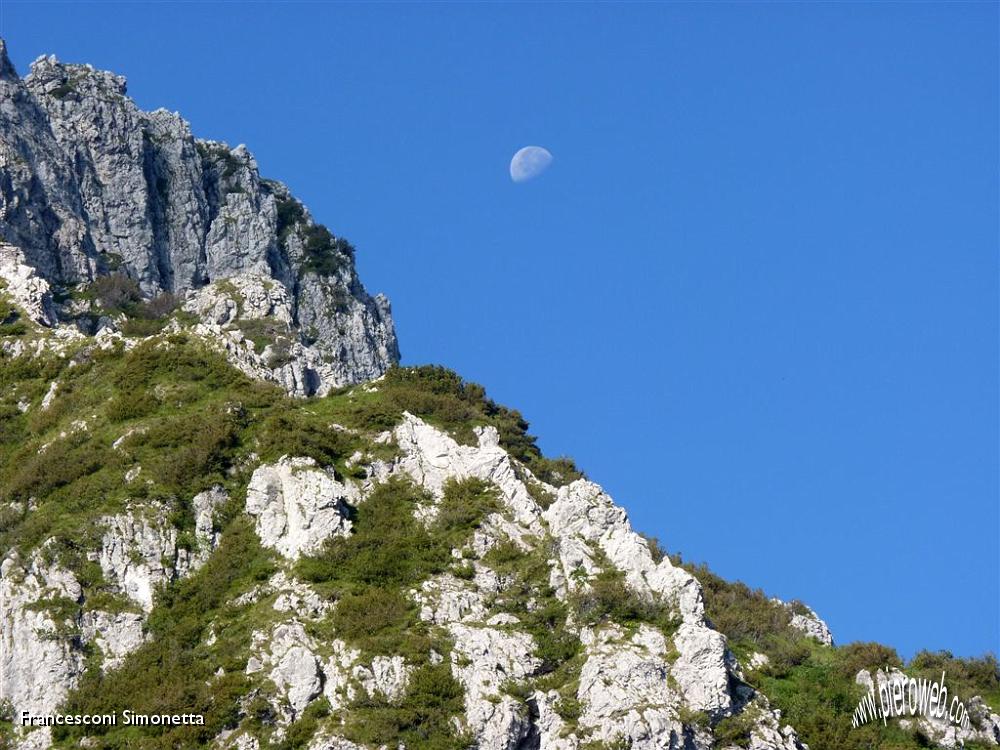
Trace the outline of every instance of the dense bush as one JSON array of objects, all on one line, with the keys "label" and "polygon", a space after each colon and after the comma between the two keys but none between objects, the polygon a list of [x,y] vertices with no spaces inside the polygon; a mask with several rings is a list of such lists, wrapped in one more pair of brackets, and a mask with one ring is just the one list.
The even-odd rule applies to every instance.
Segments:
[{"label": "dense bush", "polygon": [[978,658],[957,658],[947,651],[932,652],[924,650],[917,653],[908,664],[906,671],[911,674],[931,678],[939,678],[942,672],[946,672],[946,682],[954,693],[966,700],[977,694],[981,696],[992,705],[994,710],[1000,709],[1000,665],[995,655],[988,654]]},{"label": "dense bush", "polygon": [[452,719],[464,711],[463,689],[452,675],[448,662],[438,665],[427,664],[414,671],[410,678],[406,694],[397,704],[378,698],[364,698],[357,701],[350,707],[344,733],[347,738],[355,742],[373,746],[394,746],[401,744],[410,750],[465,750],[469,745],[469,738],[456,735]]},{"label": "dense bush", "polygon": [[278,408],[259,420],[253,434],[253,446],[262,461],[272,462],[284,455],[314,458],[320,466],[336,466],[361,446],[357,438],[341,430],[331,429],[328,419],[304,409],[286,408]]},{"label": "dense bush", "polygon": [[126,314],[127,318],[121,325],[122,333],[128,336],[149,336],[159,332],[164,328],[170,316],[176,311],[180,304],[180,299],[171,293],[165,292],[150,299],[128,305],[120,310]]},{"label": "dense bush", "polygon": [[334,537],[328,540],[321,554],[301,559],[298,566],[300,574],[307,580],[314,582],[330,582],[346,593],[370,586],[389,588],[411,585],[444,568],[450,556],[440,544],[435,544],[430,534],[414,517],[415,506],[430,500],[407,480],[396,479],[379,485],[354,515],[353,533],[347,539]]},{"label": "dense bush", "polygon": [[7,336],[21,336],[28,332],[28,325],[21,319],[21,315],[17,307],[2,293],[3,285],[0,285],[0,337]]},{"label": "dense bush", "polygon": [[138,282],[134,279],[122,273],[115,273],[99,276],[86,288],[86,294],[95,300],[103,311],[109,312],[124,311],[127,307],[142,302],[142,296]]},{"label": "dense bush", "polygon": [[345,258],[353,257],[355,250],[346,240],[334,237],[324,225],[310,225],[303,231],[304,237],[303,248],[305,255],[303,271],[312,271],[322,276],[332,276],[345,265]]},{"label": "dense bush", "polygon": [[700,581],[704,593],[707,615],[715,628],[727,635],[731,642],[767,652],[766,646],[770,643],[787,639],[796,640],[801,635],[790,627],[791,614],[786,608],[775,602],[759,589],[753,590],[741,582],[726,581],[710,571],[705,564],[684,566]]},{"label": "dense bush", "polygon": [[121,324],[122,333],[128,336],[150,336],[162,330],[170,317],[179,307],[180,299],[171,293],[165,292],[145,300],[137,280],[117,270],[112,273],[100,276],[76,294],[79,298],[92,301],[91,318],[101,315],[115,316],[123,314],[127,317]]},{"label": "dense bush", "polygon": [[415,605],[399,588],[371,586],[362,589],[357,593],[347,593],[341,597],[331,616],[330,621],[337,635],[369,653],[398,653],[403,649],[408,630],[417,627],[418,621]]},{"label": "dense bush", "polygon": [[885,668],[902,667],[903,663],[894,649],[874,642],[854,642],[839,648],[836,666],[841,676],[846,679],[854,680],[858,672],[862,670],[868,670],[872,671]]},{"label": "dense bush", "polygon": [[354,257],[355,251],[352,245],[344,239],[335,237],[325,226],[308,223],[303,205],[294,198],[278,198],[277,205],[277,227],[279,242],[287,248],[287,241],[292,232],[297,230],[301,233],[304,256],[303,272],[311,271],[323,276],[331,276],[341,269],[347,260]]},{"label": "dense bush", "polygon": [[496,485],[474,478],[470,478],[462,481],[451,479],[445,485],[442,498],[439,503],[433,529],[443,545],[449,549],[461,547],[468,539],[470,532],[480,527],[487,516],[502,509]]}]

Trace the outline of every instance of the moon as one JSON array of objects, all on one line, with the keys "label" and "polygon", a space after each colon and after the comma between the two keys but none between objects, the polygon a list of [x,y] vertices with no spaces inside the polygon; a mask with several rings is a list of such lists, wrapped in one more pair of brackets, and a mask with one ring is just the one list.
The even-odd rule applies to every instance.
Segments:
[{"label": "moon", "polygon": [[546,170],[553,160],[552,154],[544,148],[539,146],[526,146],[515,153],[510,163],[510,177],[516,183],[524,182],[536,177]]}]

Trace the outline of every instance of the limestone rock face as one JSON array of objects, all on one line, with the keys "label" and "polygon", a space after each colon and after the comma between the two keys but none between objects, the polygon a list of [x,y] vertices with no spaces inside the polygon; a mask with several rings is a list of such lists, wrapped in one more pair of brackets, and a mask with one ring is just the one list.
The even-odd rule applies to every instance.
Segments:
[{"label": "limestone rock face", "polygon": [[[45,543],[24,561],[16,550],[10,551],[0,565],[0,701],[9,701],[16,709],[43,715],[57,710],[84,671],[87,654],[96,647],[102,672],[118,669],[126,658],[146,641],[145,625],[158,585],[188,575],[202,565],[220,538],[213,530],[215,512],[227,496],[221,488],[211,488],[192,499],[198,548],[191,551],[178,546],[177,531],[167,520],[164,509],[156,504],[131,508],[125,512],[98,520],[102,532],[99,550],[87,555],[100,566],[109,591],[123,597],[122,607],[111,612],[92,608],[74,574],[60,565]],[[31,730],[19,730],[17,748],[47,748],[51,741],[48,727]]]},{"label": "limestone rock face", "polygon": [[356,496],[356,490],[337,481],[325,471],[318,469],[313,459],[285,457],[276,464],[262,466],[255,470],[247,489],[246,512],[256,519],[256,528],[262,544],[277,551],[286,558],[295,559],[304,554],[315,554],[327,539],[334,535],[346,535],[350,529],[345,501]]},{"label": "limestone rock face", "polygon": [[73,640],[75,624],[60,612],[58,607],[47,608],[39,605],[64,601],[75,603],[81,599],[81,587],[72,574],[54,564],[46,564],[38,553],[23,563],[14,551],[0,565],[0,662],[0,700],[7,700],[18,709],[44,713],[55,710],[82,673],[84,656]]},{"label": "limestone rock face", "polygon": [[37,274],[33,268],[27,265],[24,254],[19,248],[0,242],[0,291],[7,293],[25,312],[34,322],[47,326],[55,325],[57,318],[51,296],[48,282]]},{"label": "limestone rock face", "polygon": [[667,644],[663,635],[651,628],[643,626],[630,638],[616,628],[596,633],[586,633],[584,638],[588,656],[581,673],[579,694],[585,708],[580,724],[594,731],[594,737],[609,744],[623,740],[639,750],[658,748],[668,739],[677,745],[685,732],[676,712],[682,703],[682,696],[670,687],[667,679],[670,669],[666,660]]},{"label": "limestone rock face", "polygon": [[[699,581],[666,558],[655,562],[645,540],[633,531],[626,514],[597,484],[581,479],[559,488],[541,483],[522,467],[518,471],[492,428],[478,429],[476,446],[461,445],[447,434],[407,413],[393,434],[401,453],[390,471],[403,473],[437,497],[449,480],[473,477],[494,483],[510,520],[491,517],[473,538],[474,553],[481,554],[504,537],[523,545],[549,536],[551,584],[560,597],[568,598],[587,588],[586,579],[609,565],[621,573],[629,588],[643,597],[669,605],[677,615],[678,628],[670,639],[652,627],[643,626],[631,636],[615,625],[579,631],[586,657],[575,698],[580,703],[579,732],[572,732],[558,713],[559,693],[536,692],[523,708],[497,687],[505,681],[517,682],[537,668],[531,637],[518,631],[518,619],[507,614],[488,618],[488,600],[504,587],[503,580],[477,562],[472,579],[466,582],[449,575],[434,577],[412,592],[423,620],[447,626],[456,643],[452,656],[453,673],[466,689],[466,722],[481,748],[500,750],[528,747],[557,750],[577,750],[586,742],[625,743],[634,748],[710,748],[714,742],[708,730],[682,723],[681,708],[720,717],[744,710],[747,694],[734,686],[741,683],[736,662],[728,650],[725,637],[707,624]],[[764,705],[755,709],[753,740],[756,750],[784,750],[804,748],[791,728],[782,727],[776,714]],[[554,501],[544,510],[529,493],[526,481],[532,481]]]},{"label": "limestone rock face", "polygon": [[574,571],[581,570],[588,574],[596,570],[595,551],[599,550],[623,573],[630,587],[644,596],[673,603],[682,621],[673,641],[679,655],[669,672],[680,687],[689,706],[694,709],[722,715],[732,708],[725,638],[706,624],[704,617],[704,605],[700,586],[690,574],[672,564],[668,558],[655,563],[645,541],[633,531],[624,511],[597,485],[585,480],[579,480],[559,489],[557,500],[545,511],[544,516],[557,540],[559,564],[553,571],[553,584],[558,588],[574,589]]},{"label": "limestone rock face", "polygon": [[495,628],[452,624],[449,629],[456,643],[452,658],[452,671],[465,690],[466,722],[478,738],[479,747],[483,750],[507,750],[513,748],[529,734],[530,725],[518,702],[508,695],[501,694],[505,680],[522,680],[533,672],[539,662],[531,655],[535,647],[527,634],[505,632]]},{"label": "limestone rock face", "polygon": [[[191,329],[227,357],[231,364],[252,378],[276,382],[294,396],[324,396],[332,389],[356,381],[376,378],[385,371],[384,362],[395,362],[398,357],[381,325],[382,315],[388,320],[389,310],[386,299],[378,295],[372,302],[373,307],[347,304],[330,319],[313,320],[307,315],[296,320],[296,302],[291,292],[282,282],[266,275],[248,272],[239,274],[189,292],[182,308],[200,321]],[[337,355],[332,357],[324,342],[342,339]],[[309,337],[301,335],[301,320],[308,320]]]},{"label": "limestone rock face", "polygon": [[309,640],[300,624],[294,623],[280,625],[271,633],[270,646],[271,678],[286,697],[293,712],[293,717],[300,714],[312,699],[316,698],[322,691],[322,674],[319,660],[309,646]]},{"label": "limestone rock face", "polygon": [[153,607],[153,593],[156,585],[171,579],[176,567],[164,565],[164,558],[169,559],[176,548],[176,531],[128,514],[106,519],[108,529],[103,540],[100,562],[105,577],[130,599],[148,612]]},{"label": "limestone rock face", "polygon": [[117,669],[128,655],[141,646],[146,641],[143,629],[145,618],[143,614],[132,612],[107,613],[98,610],[85,612],[81,619],[81,629],[86,640],[94,643],[100,648],[104,658],[101,668],[106,671]]},{"label": "limestone rock face", "polygon": [[[478,428],[474,445],[465,445],[413,415],[405,414],[395,429],[372,439],[379,451],[353,454],[346,462],[367,479],[338,479],[334,470],[308,458],[287,457],[252,468],[244,507],[275,568],[266,581],[250,581],[224,605],[203,634],[205,653],[249,624],[243,675],[252,687],[244,702],[266,702],[271,720],[266,735],[246,724],[223,731],[214,746],[250,750],[291,735],[312,706],[323,699],[334,717],[363,705],[400,704],[421,664],[445,665],[462,692],[462,709],[452,722],[480,750],[585,750],[596,745],[647,750],[714,747],[712,722],[736,715],[749,722],[749,746],[755,750],[804,750],[794,730],[748,685],[723,636],[706,621],[700,583],[668,558],[655,560],[646,541],[633,531],[626,514],[597,484],[581,479],[558,488],[540,481],[501,446],[496,429]],[[82,675],[86,646],[99,648],[104,672],[117,668],[149,638],[144,627],[160,586],[198,570],[220,542],[216,516],[229,499],[222,487],[212,487],[189,499],[195,545],[182,542],[164,507],[156,502],[127,504],[122,512],[99,518],[100,546],[90,558],[101,566],[107,588],[129,604],[114,612],[85,608],[84,592],[72,574],[35,553],[26,562],[11,552],[0,570],[0,691],[18,709],[56,708]],[[376,483],[408,478],[430,498],[411,506],[417,523],[435,524],[448,482],[474,478],[493,484],[499,505],[471,529],[447,565],[402,591],[420,622],[411,626],[435,641],[389,653],[341,638],[331,626],[347,590],[301,581],[300,559],[351,533],[350,506],[362,514]],[[288,310],[286,293],[260,276],[245,273],[230,285],[191,295],[192,309],[226,325],[255,314],[280,321]],[[589,624],[576,604],[604,574],[614,574],[631,594],[659,608],[656,620],[632,627],[601,618]],[[577,646],[569,675],[556,690],[544,685],[548,658],[531,615],[539,606],[557,607],[561,627]],[[549,594],[521,595],[515,576],[489,554],[500,546],[532,556],[533,576]],[[337,734],[337,723],[324,722],[307,747],[358,750]],[[46,731],[20,736],[20,747],[48,747]],[[73,601],[76,614],[66,619],[56,603]],[[229,644],[227,662],[215,675],[233,669]],[[52,389],[49,407],[66,394]]]},{"label": "limestone rock face", "polygon": [[188,574],[200,566],[219,540],[212,528],[212,519],[215,508],[225,500],[225,493],[219,488],[198,494],[192,501],[196,519],[196,537],[199,543],[199,550],[190,551],[178,545],[178,530],[168,522],[164,510],[155,506],[137,509],[103,519],[105,530],[98,559],[105,579],[147,613],[152,609],[157,586]]},{"label": "limestone rock face", "polygon": [[498,435],[494,427],[477,428],[478,446],[462,446],[449,436],[410,414],[404,413],[403,421],[393,432],[402,452],[397,467],[408,475],[419,485],[437,496],[441,495],[445,483],[450,479],[477,478],[494,483],[500,491],[506,506],[512,511],[517,522],[535,534],[541,531],[541,510],[528,491],[526,485],[517,476],[512,462],[506,451],[500,447]]},{"label": "limestone rock face", "polygon": [[[221,300],[197,293],[211,283],[233,279],[244,306],[239,312],[245,320],[267,319],[288,329],[291,340],[316,354],[302,363],[296,396],[378,377],[400,358],[388,300],[370,296],[356,275],[353,247],[317,224],[283,184],[261,178],[255,159],[246,147],[196,139],[180,115],[162,110],[143,112],[128,98],[125,78],[84,65],[65,64],[50,56],[37,59],[24,79],[19,78],[0,39],[0,238],[20,251],[0,250],[0,278],[16,276],[18,289],[30,283],[24,306],[38,323],[54,324],[56,311],[41,299],[40,281],[61,286],[85,284],[102,275],[121,274],[136,280],[145,295],[196,293],[188,305],[209,322],[229,321],[233,312]],[[41,277],[34,282],[22,266]],[[71,305],[63,312],[72,319]]]},{"label": "limestone rock face", "polygon": [[825,645],[833,645],[833,636],[828,626],[814,611],[810,609],[810,615],[792,614],[791,626],[814,638]]},{"label": "limestone rock face", "polygon": [[270,318],[273,322],[289,326],[292,322],[292,300],[287,288],[280,282],[264,274],[242,273],[190,292],[184,306],[185,310],[194,313],[206,322],[224,325],[235,320],[260,320]]}]

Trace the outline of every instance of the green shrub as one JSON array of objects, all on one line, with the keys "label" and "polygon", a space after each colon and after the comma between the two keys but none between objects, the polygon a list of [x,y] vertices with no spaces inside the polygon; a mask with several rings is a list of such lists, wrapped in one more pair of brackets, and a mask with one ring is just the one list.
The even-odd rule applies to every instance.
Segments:
[{"label": "green shrub", "polygon": [[86,295],[96,300],[102,310],[108,313],[125,312],[127,308],[142,302],[142,296],[138,282],[123,273],[117,273],[99,276],[84,290]]},{"label": "green shrub", "polygon": [[412,672],[405,697],[395,704],[379,698],[365,698],[355,702],[348,712],[344,733],[350,741],[372,746],[404,744],[410,750],[465,750],[469,745],[468,738],[455,734],[453,723],[454,717],[461,715],[464,709],[464,691],[452,675],[448,663],[437,665],[425,665]]},{"label": "green shrub", "polygon": [[561,696],[556,703],[554,707],[557,714],[566,722],[575,722],[582,714],[582,706],[579,700],[574,697],[568,696]]},{"label": "green shrub", "polygon": [[443,570],[449,556],[439,545],[434,544],[427,530],[416,521],[412,512],[417,504],[430,500],[406,480],[396,479],[377,486],[372,494],[356,511],[351,537],[329,539],[319,555],[301,559],[298,572],[306,579],[315,582],[333,582],[347,592],[358,586],[392,587],[415,584],[433,573]]},{"label": "green shrub", "polygon": [[[315,700],[307,706],[302,715],[288,727],[284,738],[278,743],[272,743],[272,750],[298,750],[307,746],[316,733],[320,721],[330,714],[330,703],[324,696]],[[268,705],[267,710],[271,710]]]},{"label": "green shrub", "polygon": [[313,458],[322,466],[336,466],[360,446],[359,441],[345,432],[331,428],[328,420],[302,409],[293,408],[294,401],[283,399],[273,413],[263,418],[254,432],[255,450],[263,461],[272,462],[284,455]]},{"label": "green shrub", "polygon": [[185,496],[191,496],[213,484],[224,481],[227,469],[230,465],[234,450],[239,442],[240,428],[238,416],[218,407],[167,417],[150,426],[147,432],[139,438],[152,453],[149,459],[149,472],[159,485]]},{"label": "green shrub", "polygon": [[942,672],[946,672],[946,681],[952,691],[966,701],[975,695],[979,695],[990,704],[994,711],[1000,711],[1000,666],[995,655],[989,654],[976,658],[957,658],[947,651],[932,652],[924,650],[917,653],[907,665],[907,672],[912,675],[930,678],[939,678]]},{"label": "green shrub", "polygon": [[[396,424],[405,410],[429,422],[452,432],[459,441],[468,444],[477,442],[473,427],[481,425],[492,425],[498,430],[501,444],[512,456],[530,469],[535,476],[549,484],[562,485],[583,476],[568,458],[548,459],[543,456],[534,437],[527,433],[529,425],[518,412],[499,405],[487,398],[482,386],[464,380],[451,370],[436,366],[390,368],[379,385],[379,397],[371,415],[363,426],[372,429],[386,429]],[[365,407],[360,407],[358,416],[364,416]]]},{"label": "green shrub", "polygon": [[578,638],[567,626],[568,606],[556,596],[549,582],[548,550],[544,546],[527,553],[521,550],[510,541],[493,547],[484,558],[483,562],[505,577],[505,586],[491,603],[492,609],[516,616],[520,621],[520,627],[532,637],[536,645],[535,656],[542,660],[536,675],[553,675],[548,687],[560,687],[570,678],[560,679],[556,673],[582,652],[582,646]]},{"label": "green shrub", "polygon": [[442,542],[452,548],[461,546],[467,539],[472,531],[479,528],[486,517],[492,513],[500,511],[501,507],[497,490],[494,484],[473,478],[462,480],[450,479],[445,485],[435,521],[435,532],[441,536]]},{"label": "green shrub", "polygon": [[786,608],[775,602],[762,591],[751,589],[741,582],[729,582],[712,573],[706,565],[689,565],[683,566],[698,579],[703,589],[707,616],[715,628],[726,635],[731,642],[746,644],[756,649],[766,651],[765,644],[770,639],[796,639],[801,637],[800,633],[790,627],[791,615]]},{"label": "green shrub", "polygon": [[894,649],[874,642],[854,642],[838,648],[837,668],[840,675],[845,679],[853,681],[859,671],[883,669],[887,667],[902,667],[903,663]]},{"label": "green shrub", "polygon": [[654,599],[642,596],[627,586],[622,572],[610,567],[599,573],[590,583],[590,588],[579,592],[574,599],[575,611],[580,622],[594,625],[609,620],[629,627],[644,622],[655,625],[666,634],[673,634],[681,622],[669,606]]},{"label": "green shrub", "polygon": [[755,723],[750,711],[744,711],[738,714],[722,718],[715,726],[713,730],[715,738],[715,746],[722,747],[733,745],[747,749],[750,745],[751,733]]},{"label": "green shrub", "polygon": [[407,629],[415,627],[418,620],[415,606],[402,591],[396,588],[385,588],[370,586],[357,593],[346,593],[337,603],[331,615],[331,622],[338,636],[358,646],[366,653],[393,653],[397,651]]},{"label": "green shrub", "polygon": [[0,337],[9,336],[24,336],[29,330],[29,326],[21,319],[21,315],[17,307],[4,295],[0,292]]},{"label": "green shrub", "polygon": [[303,247],[305,254],[303,271],[311,271],[323,276],[332,276],[344,266],[348,259],[354,256],[355,250],[347,241],[341,238],[335,238],[325,226],[319,225],[308,225],[303,232],[304,238]]},{"label": "green shrub", "polygon": [[121,422],[147,416],[157,410],[160,402],[152,392],[139,389],[123,391],[117,392],[108,405],[106,412],[108,419],[114,422]]},{"label": "green shrub", "polygon": [[71,94],[76,92],[76,88],[71,83],[67,82],[59,85],[47,91],[47,93],[54,98],[61,100],[65,98]]}]

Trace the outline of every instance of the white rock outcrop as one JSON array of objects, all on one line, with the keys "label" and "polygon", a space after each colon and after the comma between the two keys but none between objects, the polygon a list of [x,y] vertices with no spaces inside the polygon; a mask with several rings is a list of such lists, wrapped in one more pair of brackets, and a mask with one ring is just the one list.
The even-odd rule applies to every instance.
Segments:
[{"label": "white rock outcrop", "polygon": [[101,667],[103,671],[116,670],[128,655],[140,647],[147,640],[144,631],[145,615],[135,612],[124,612],[110,613],[97,610],[84,612],[81,618],[81,630],[84,640],[93,643],[100,649],[103,656]]},{"label": "white rock outcrop", "polygon": [[449,626],[449,631],[455,641],[451,664],[452,672],[465,690],[466,724],[476,737],[480,750],[507,750],[528,736],[531,726],[520,702],[503,692],[507,681],[521,682],[534,672],[541,662],[533,656],[534,642],[528,634],[504,631],[487,627],[474,627],[457,623]]},{"label": "white rock outcrop", "polygon": [[[164,509],[157,505],[137,507],[119,515],[103,517],[99,522],[104,528],[100,549],[90,556],[100,564],[106,583],[136,604],[135,611],[106,611],[88,608],[84,591],[73,574],[55,562],[47,561],[47,545],[43,545],[23,563],[16,552],[9,553],[0,566],[0,698],[10,702],[16,710],[44,714],[55,711],[83,673],[87,645],[96,647],[102,671],[117,669],[129,655],[146,641],[145,620],[153,606],[156,586],[189,573],[203,562],[218,539],[212,531],[211,515],[226,495],[216,488],[193,499],[199,550],[192,552],[177,547],[177,530],[167,522]],[[50,732],[45,728],[23,734],[17,748],[49,747]]]},{"label": "white rock outcrop", "polygon": [[805,605],[800,605],[808,611],[804,614],[793,610],[790,624],[794,628],[825,645],[832,646],[834,642],[832,633],[826,622],[821,619],[814,610]]},{"label": "white rock outcrop", "polygon": [[293,322],[291,298],[285,285],[270,276],[257,273],[240,273],[189,292],[184,305],[185,310],[198,316],[203,322],[224,325],[237,320],[255,320],[270,319],[289,328]]},{"label": "white rock outcrop", "polygon": [[[674,639],[679,656],[670,671],[683,692],[686,702],[691,708],[721,715],[731,708],[725,637],[707,625],[704,616],[704,604],[700,586],[694,577],[665,558],[655,563],[646,542],[632,529],[625,512],[596,484],[582,479],[557,490],[557,500],[543,513],[551,534],[555,537],[560,565],[553,571],[553,584],[559,591],[585,585],[585,579],[598,569],[593,557],[597,548],[618,569],[624,573],[627,585],[642,596],[657,599],[675,607],[683,621]],[[576,583],[578,569],[585,574],[581,582]]]},{"label": "white rock outcrop", "polygon": [[17,709],[41,714],[53,712],[75,684],[83,669],[84,656],[73,640],[78,626],[74,621],[55,613],[66,610],[58,604],[67,601],[71,606],[82,600],[82,589],[73,574],[53,563],[46,563],[41,554],[34,554],[23,563],[15,552],[11,552],[0,565],[0,700],[9,701]]},{"label": "white rock outcrop", "polygon": [[582,635],[588,657],[581,672],[578,694],[583,710],[580,719],[580,727],[589,732],[591,737],[608,745],[622,741],[635,750],[651,750],[679,745],[683,734],[683,727],[678,718],[678,710],[682,704],[682,696],[669,684],[670,666],[666,658],[668,645],[663,635],[651,627],[641,626],[633,636],[627,637],[619,627],[606,627],[597,632],[587,631]]},{"label": "white rock outcrop", "polygon": [[37,274],[34,268],[28,265],[23,251],[15,246],[0,242],[0,292],[8,294],[15,303],[19,305],[33,322],[50,327],[55,325],[57,321],[56,311],[51,296],[49,284],[44,278]]},{"label": "white rock outcrop", "polygon": [[314,459],[284,457],[275,464],[263,465],[254,471],[247,489],[246,512],[255,519],[257,533],[263,546],[274,549],[286,558],[295,559],[304,554],[316,554],[327,539],[335,535],[346,536],[351,526],[345,502],[357,500],[358,492],[352,485],[340,483],[328,472],[317,467]]},{"label": "white rock outcrop", "polygon": [[322,693],[323,679],[320,660],[314,652],[312,643],[299,622],[280,623],[270,634],[267,663],[270,667],[270,677],[287,701],[292,713],[291,720],[300,714],[311,701]]},{"label": "white rock outcrop", "polygon": [[499,444],[499,435],[494,427],[476,428],[478,446],[461,445],[448,435],[409,413],[404,413],[403,420],[393,433],[401,451],[397,468],[412,478],[416,484],[440,498],[446,481],[476,478],[493,483],[499,489],[503,502],[513,515],[515,521],[530,533],[539,535],[543,531],[540,521],[541,510],[517,475],[511,458]]},{"label": "white rock outcrop", "polygon": [[420,605],[420,619],[440,625],[445,625],[456,622],[485,620],[487,612],[482,592],[474,585],[460,580],[448,573],[423,582],[420,588],[411,592],[411,597]]},{"label": "white rock outcrop", "polygon": [[188,550],[178,545],[178,529],[168,521],[166,508],[158,505],[138,506],[121,514],[105,517],[101,522],[105,529],[100,550],[97,557],[106,580],[148,613],[153,607],[155,591],[158,586],[189,574],[200,566],[217,543],[218,537],[213,530],[212,519],[215,510],[227,497],[219,487],[198,494],[191,502],[195,517],[195,533],[199,545],[197,550]]}]

